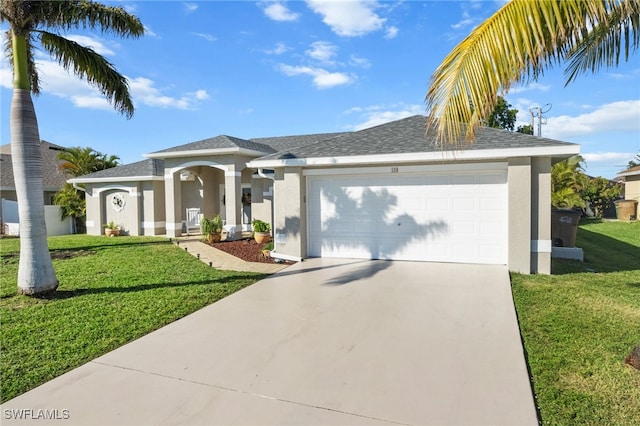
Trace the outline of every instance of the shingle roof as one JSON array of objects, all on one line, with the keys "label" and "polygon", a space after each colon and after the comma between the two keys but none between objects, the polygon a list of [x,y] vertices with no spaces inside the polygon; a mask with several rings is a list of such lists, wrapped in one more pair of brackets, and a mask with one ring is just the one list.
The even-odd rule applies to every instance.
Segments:
[{"label": "shingle roof", "polygon": [[119,178],[138,177],[146,177],[146,178],[164,175],[164,161],[156,159],[147,159],[141,161],[116,167],[103,170],[76,178],[77,180],[82,181],[97,179]]},{"label": "shingle roof", "polygon": [[[325,157],[345,157],[354,156],[438,152],[444,149],[435,145],[435,132],[425,135],[427,118],[421,114],[358,131],[275,137],[255,138],[248,140],[223,135],[154,152],[153,154],[220,149],[237,147],[269,154],[256,160],[277,160]],[[565,146],[571,146],[575,144],[498,129],[484,127],[478,130],[473,144],[464,145],[464,149],[471,151],[495,149]],[[95,178],[140,177],[163,176],[164,162],[154,163],[149,159],[140,162],[105,170],[86,176],[81,176],[82,180]],[[444,150],[455,150],[460,148],[445,145]]]},{"label": "shingle roof", "polygon": [[[60,169],[59,164],[63,163],[58,158],[59,151],[64,150],[64,147],[42,140],[40,146],[43,159],[43,189],[46,191],[56,191],[62,188],[69,177],[67,173]],[[15,185],[13,174],[13,168],[10,143],[0,147],[0,157],[2,160],[0,163],[0,185],[4,188],[13,188]]]},{"label": "shingle roof", "polygon": [[274,153],[276,150],[268,146],[251,140],[247,140],[225,135],[221,135],[215,137],[185,144],[150,153],[153,154],[168,153],[185,151],[208,150],[230,148],[239,148],[268,153]]},{"label": "shingle roof", "polygon": [[[365,155],[375,155],[435,152],[444,150],[435,144],[435,132],[426,133],[426,116],[416,115],[407,118],[358,131],[340,134],[334,137],[311,144],[295,147],[262,157],[258,160],[274,160],[300,158],[335,157]],[[498,129],[483,127],[478,130],[473,144],[464,144],[464,150],[474,150],[531,147],[542,147],[574,144]],[[456,150],[454,146],[449,145],[444,147],[445,151]]]},{"label": "shingle roof", "polygon": [[283,151],[306,145],[328,139],[345,134],[347,132],[340,132],[336,133],[327,133],[302,135],[274,137],[252,138],[251,140],[271,147],[275,149],[275,151]]},{"label": "shingle roof", "polygon": [[638,166],[634,166],[620,172],[617,175],[621,177],[630,176],[640,175],[640,165]]}]

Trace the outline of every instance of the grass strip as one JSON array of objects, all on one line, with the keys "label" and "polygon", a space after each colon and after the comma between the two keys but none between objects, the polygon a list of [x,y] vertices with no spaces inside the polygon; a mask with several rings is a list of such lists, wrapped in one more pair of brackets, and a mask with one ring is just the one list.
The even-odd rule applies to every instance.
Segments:
[{"label": "grass strip", "polygon": [[588,222],[579,228],[577,245],[585,250],[585,263],[553,259],[554,276],[512,274],[513,295],[534,384],[537,401],[544,424],[561,425],[573,424],[588,425],[640,425],[640,372],[623,363],[625,358],[634,346],[640,343],[640,223],[608,222]]}]

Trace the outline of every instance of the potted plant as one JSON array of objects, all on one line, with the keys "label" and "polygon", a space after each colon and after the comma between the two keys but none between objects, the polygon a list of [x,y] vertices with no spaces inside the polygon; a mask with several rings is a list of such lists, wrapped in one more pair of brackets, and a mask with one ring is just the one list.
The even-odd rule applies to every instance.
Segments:
[{"label": "potted plant", "polygon": [[575,247],[578,223],[582,214],[582,210],[586,205],[580,194],[584,184],[584,177],[581,164],[583,160],[581,156],[575,156],[558,163],[553,166],[551,176],[552,180],[551,197],[552,210],[551,219],[551,233],[553,245],[557,247]]},{"label": "potted plant", "polygon": [[201,223],[201,232],[203,241],[209,244],[214,243],[220,242],[223,225],[223,221],[219,214],[214,217],[210,219],[202,218]]},{"label": "potted plant", "polygon": [[105,230],[105,234],[108,238],[109,237],[119,236],[120,226],[115,224],[113,220],[108,223],[104,225]]},{"label": "potted plant", "polygon": [[252,225],[254,233],[254,238],[256,242],[260,244],[268,242],[270,239],[270,232],[271,228],[269,223],[256,219],[252,220]]}]

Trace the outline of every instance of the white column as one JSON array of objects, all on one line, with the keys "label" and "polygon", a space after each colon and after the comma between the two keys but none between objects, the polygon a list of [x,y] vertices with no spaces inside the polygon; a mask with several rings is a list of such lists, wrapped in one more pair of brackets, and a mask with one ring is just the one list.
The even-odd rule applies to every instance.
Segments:
[{"label": "white column", "polygon": [[227,238],[230,239],[234,239],[241,236],[242,228],[241,223],[241,172],[236,170],[235,166],[229,166],[225,174],[225,191],[226,229],[228,233]]},{"label": "white column", "polygon": [[182,208],[181,195],[181,187],[179,177],[176,179],[176,174],[167,173],[165,176],[165,186],[166,230],[167,236],[172,237],[177,237],[182,235],[182,217],[181,212]]}]

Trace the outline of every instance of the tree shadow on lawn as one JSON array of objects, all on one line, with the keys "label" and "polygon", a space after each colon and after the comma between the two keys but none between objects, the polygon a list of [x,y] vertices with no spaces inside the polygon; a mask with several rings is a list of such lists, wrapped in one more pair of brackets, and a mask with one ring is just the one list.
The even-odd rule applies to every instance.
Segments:
[{"label": "tree shadow on lawn", "polygon": [[586,272],[610,272],[631,271],[640,270],[640,247],[635,246],[605,235],[580,228],[578,231],[578,237],[576,246],[582,248],[584,253],[584,262],[559,259],[553,259],[552,264],[552,275],[559,275]]},{"label": "tree shadow on lawn", "polygon": [[174,288],[197,285],[223,285],[228,283],[232,283],[236,281],[249,279],[258,281],[269,276],[265,274],[252,274],[250,275],[234,275],[211,280],[190,281],[181,283],[158,283],[144,284],[122,287],[106,287],[84,288],[69,290],[61,289],[36,296],[36,298],[46,300],[62,300],[86,295],[112,293],[128,293],[160,289],[169,287]]}]

